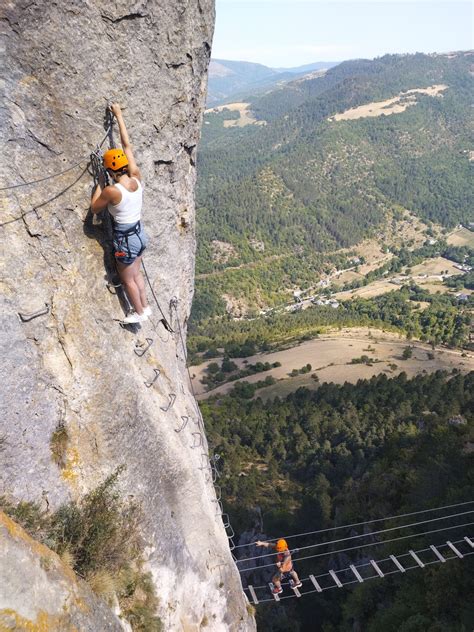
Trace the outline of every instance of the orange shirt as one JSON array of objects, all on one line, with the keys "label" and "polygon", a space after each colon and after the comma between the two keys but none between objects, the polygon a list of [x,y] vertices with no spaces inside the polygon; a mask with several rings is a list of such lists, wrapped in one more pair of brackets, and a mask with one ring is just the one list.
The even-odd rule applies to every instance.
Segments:
[{"label": "orange shirt", "polygon": [[277,562],[280,562],[280,570],[283,572],[288,572],[292,570],[292,563],[291,554],[289,550],[287,550],[281,553],[277,553]]}]

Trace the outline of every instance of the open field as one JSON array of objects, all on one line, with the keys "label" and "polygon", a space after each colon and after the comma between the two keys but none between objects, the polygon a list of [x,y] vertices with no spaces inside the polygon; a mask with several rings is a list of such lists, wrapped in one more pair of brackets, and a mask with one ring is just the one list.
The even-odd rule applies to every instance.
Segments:
[{"label": "open field", "polygon": [[456,268],[454,263],[451,261],[442,257],[438,257],[431,259],[426,259],[423,263],[416,265],[411,268],[410,276],[426,275],[430,276],[435,275],[447,274],[452,275],[463,274],[460,270]]},{"label": "open field", "polygon": [[424,289],[432,293],[446,293],[450,291],[448,287],[442,284],[441,274],[455,275],[459,275],[463,272],[456,268],[453,262],[442,257],[436,257],[438,258],[428,259],[422,263],[412,267],[409,276],[397,274],[390,277],[399,280],[398,284],[392,283],[388,277],[376,280],[363,287],[352,290],[341,291],[334,294],[334,298],[341,300],[348,300],[355,297],[366,298],[371,298],[396,290],[405,282],[412,280],[418,285]]},{"label": "open field", "polygon": [[450,234],[447,238],[447,243],[451,245],[460,247],[467,246],[474,249],[474,232],[469,230],[465,228],[461,228],[456,230]]},{"label": "open field", "polygon": [[[369,378],[382,372],[392,377],[403,371],[410,377],[425,371],[429,373],[441,369],[450,371],[454,368],[467,372],[474,369],[474,354],[470,353],[463,358],[460,351],[441,348],[434,351],[427,345],[407,340],[399,335],[366,328],[348,328],[322,335],[317,339],[306,342],[286,350],[256,355],[246,359],[250,365],[259,362],[280,362],[282,366],[241,379],[253,384],[269,375],[280,381],[275,385],[259,390],[257,395],[265,398],[288,394],[301,386],[316,389],[317,385],[311,374],[316,373],[320,382],[353,383],[360,379]],[[204,384],[199,381],[205,373],[205,369],[212,360],[204,364],[190,368],[194,387],[199,400],[210,396],[225,393],[232,389],[235,382],[224,384],[206,394]],[[287,375],[294,369],[299,369],[309,363],[312,367],[310,373],[291,378]],[[365,355],[378,361],[369,366],[364,364],[350,364],[351,360]],[[406,360],[400,359],[404,349],[408,344],[414,348],[412,358]],[[243,359],[233,359],[240,368],[244,368],[245,364]]]},{"label": "open field", "polygon": [[399,289],[399,286],[389,282],[386,278],[374,281],[367,285],[357,289],[338,292],[332,296],[339,300],[348,300],[355,297],[364,298],[371,298]]},{"label": "open field", "polygon": [[206,110],[205,114],[214,113],[219,113],[225,110],[233,111],[237,111],[240,115],[238,119],[231,119],[223,121],[224,127],[242,127],[253,124],[256,125],[266,125],[266,121],[255,119],[248,108],[249,108],[250,103],[238,102],[219,106],[217,107]]},{"label": "open field", "polygon": [[445,90],[448,86],[442,84],[438,84],[427,88],[413,89],[401,93],[396,97],[380,102],[374,102],[350,109],[342,113],[339,113],[328,119],[331,121],[352,120],[368,117],[375,117],[383,115],[389,115],[403,112],[410,106],[416,105],[417,101],[416,94],[425,94],[431,96],[442,96],[441,92]]}]

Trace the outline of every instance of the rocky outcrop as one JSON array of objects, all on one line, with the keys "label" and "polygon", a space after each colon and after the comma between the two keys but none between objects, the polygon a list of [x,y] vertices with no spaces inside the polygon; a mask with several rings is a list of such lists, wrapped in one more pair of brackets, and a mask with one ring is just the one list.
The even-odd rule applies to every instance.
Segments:
[{"label": "rocky outcrop", "polygon": [[56,554],[30,537],[16,524],[0,511],[0,587],[0,630],[9,630],[37,632],[52,632],[80,630],[86,632],[123,632],[125,628],[119,618],[114,615],[104,602],[97,598],[85,582],[81,581],[69,567],[64,564]]},{"label": "rocky outcrop", "polygon": [[[193,291],[195,157],[204,99],[214,15],[213,0],[70,1],[66,3],[18,0],[6,3],[1,23],[6,44],[5,77],[5,104],[1,112],[3,136],[0,170],[1,187],[38,180],[78,165],[59,176],[30,185],[2,191],[1,229],[4,248],[1,330],[4,354],[0,375],[5,396],[0,421],[0,492],[13,500],[42,501],[44,509],[54,509],[69,498],[79,498],[122,464],[127,467],[121,477],[122,493],[139,501],[144,509],[143,533],[148,544],[147,557],[160,597],[159,614],[168,630],[198,630],[204,620],[208,630],[250,630],[254,628],[229,549],[207,459],[207,444],[188,385],[180,327],[184,339]],[[89,152],[103,136],[106,101],[120,101],[146,186],[144,220],[150,243],[145,258],[151,284],[174,333],[166,332],[155,304],[153,319],[134,331],[122,329],[116,321],[124,315],[117,297],[107,290],[108,257],[103,228],[93,226],[88,210],[92,181],[86,167]],[[57,427],[66,429],[59,459],[54,442]],[[145,385],[159,372],[159,376],[149,388]],[[149,340],[154,342],[140,358]]]}]

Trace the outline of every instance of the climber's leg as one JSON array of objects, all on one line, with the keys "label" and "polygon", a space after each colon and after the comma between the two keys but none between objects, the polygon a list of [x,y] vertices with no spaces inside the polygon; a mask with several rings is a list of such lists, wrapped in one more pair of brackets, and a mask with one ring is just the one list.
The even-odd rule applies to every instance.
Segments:
[{"label": "climber's leg", "polygon": [[[143,314],[145,305],[142,303],[140,286],[137,282],[137,275],[142,273],[140,271],[141,259],[139,256],[132,263],[127,265],[117,261],[117,267],[121,281],[132,306],[137,314],[141,315]],[[144,291],[143,277],[142,279],[141,279]]]}]

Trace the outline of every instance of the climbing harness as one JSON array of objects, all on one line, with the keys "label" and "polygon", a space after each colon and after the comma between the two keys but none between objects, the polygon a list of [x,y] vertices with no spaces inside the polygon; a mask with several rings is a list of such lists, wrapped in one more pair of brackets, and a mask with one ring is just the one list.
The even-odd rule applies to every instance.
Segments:
[{"label": "climbing harness", "polygon": [[124,231],[119,229],[117,224],[114,222],[114,242],[117,242],[118,248],[117,250],[114,243],[114,256],[119,260],[124,257],[132,258],[132,255],[129,243],[129,237],[136,235],[140,241],[141,247],[136,257],[140,257],[145,249],[145,246],[140,236],[142,229],[140,220],[138,222],[128,229]]}]

